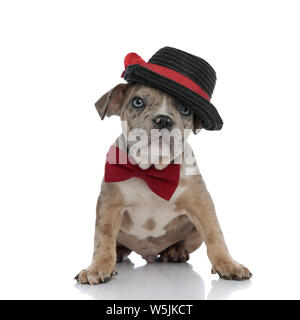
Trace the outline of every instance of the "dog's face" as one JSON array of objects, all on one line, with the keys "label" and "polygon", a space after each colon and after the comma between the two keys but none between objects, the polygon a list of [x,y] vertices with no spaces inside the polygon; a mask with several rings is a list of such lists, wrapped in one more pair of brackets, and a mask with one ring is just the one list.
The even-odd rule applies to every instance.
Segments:
[{"label": "dog's face", "polygon": [[153,164],[159,164],[163,165],[169,163],[183,152],[185,142],[192,129],[194,132],[201,127],[201,122],[199,118],[194,116],[190,109],[182,103],[178,101],[173,97],[159,90],[140,84],[119,84],[99,99],[96,104],[97,111],[103,120],[105,116],[115,115],[119,115],[122,121],[122,125],[123,133],[127,140],[129,152],[135,159],[140,164],[146,168]]}]

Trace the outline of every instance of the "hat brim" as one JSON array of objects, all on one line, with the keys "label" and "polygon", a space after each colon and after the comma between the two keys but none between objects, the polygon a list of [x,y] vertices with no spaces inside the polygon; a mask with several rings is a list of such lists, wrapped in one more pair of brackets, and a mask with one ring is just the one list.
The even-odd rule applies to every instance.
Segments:
[{"label": "hat brim", "polygon": [[128,82],[135,82],[151,86],[167,93],[181,101],[188,107],[201,119],[203,124],[203,128],[207,130],[219,130],[223,127],[223,122],[216,108],[208,101],[193,91],[174,81],[150,70],[140,65],[136,64],[127,67],[124,75],[124,79]]}]

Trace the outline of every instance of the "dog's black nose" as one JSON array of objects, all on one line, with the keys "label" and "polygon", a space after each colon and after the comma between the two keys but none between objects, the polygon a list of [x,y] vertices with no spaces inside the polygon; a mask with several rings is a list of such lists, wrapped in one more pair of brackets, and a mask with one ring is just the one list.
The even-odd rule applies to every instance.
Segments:
[{"label": "dog's black nose", "polygon": [[161,130],[162,129],[170,129],[172,127],[173,123],[172,119],[168,116],[164,115],[159,115],[152,120],[157,128]]}]

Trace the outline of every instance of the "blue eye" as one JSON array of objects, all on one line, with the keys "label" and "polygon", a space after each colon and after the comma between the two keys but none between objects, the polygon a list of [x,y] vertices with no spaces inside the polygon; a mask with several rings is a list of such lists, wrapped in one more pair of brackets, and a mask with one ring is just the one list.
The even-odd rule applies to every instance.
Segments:
[{"label": "blue eye", "polygon": [[191,113],[190,109],[189,109],[186,107],[181,107],[180,111],[182,115],[183,114],[185,116],[191,115],[189,114]]},{"label": "blue eye", "polygon": [[138,108],[140,108],[144,106],[145,105],[143,99],[139,97],[135,97],[134,99],[133,97],[132,103],[133,107]]}]

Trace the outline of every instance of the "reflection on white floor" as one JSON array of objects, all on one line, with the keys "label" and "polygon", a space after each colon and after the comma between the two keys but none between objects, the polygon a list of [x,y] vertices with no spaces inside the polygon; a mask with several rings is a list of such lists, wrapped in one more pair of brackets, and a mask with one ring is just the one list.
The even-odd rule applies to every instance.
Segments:
[{"label": "reflection on white floor", "polygon": [[251,280],[247,281],[229,281],[221,279],[217,279],[219,280],[212,280],[212,287],[209,292],[207,296],[207,300],[224,300],[229,299],[232,294],[237,292],[240,291],[248,289],[252,284]]},{"label": "reflection on white floor", "polygon": [[76,284],[75,286],[83,295],[87,295],[94,299],[198,299],[228,299],[232,293],[241,290],[245,290],[251,285],[251,281],[247,281],[239,282],[222,280],[222,279],[212,281],[212,286],[206,296],[205,282],[199,274],[193,270],[192,264],[186,263],[163,263],[157,262],[136,267],[128,258],[124,261],[117,264],[118,277],[105,284],[94,286]]}]

